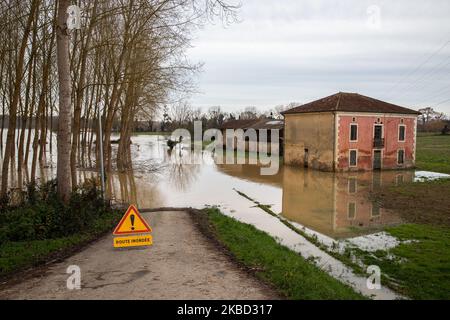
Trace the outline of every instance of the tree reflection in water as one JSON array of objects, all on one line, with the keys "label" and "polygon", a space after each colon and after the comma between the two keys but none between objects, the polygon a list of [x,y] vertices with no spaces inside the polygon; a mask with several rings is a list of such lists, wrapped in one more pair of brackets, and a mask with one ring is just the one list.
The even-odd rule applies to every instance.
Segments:
[{"label": "tree reflection in water", "polygon": [[185,192],[189,190],[191,186],[197,179],[201,171],[201,165],[197,164],[193,164],[196,157],[201,156],[193,153],[188,152],[184,150],[180,149],[181,150],[173,150],[175,151],[168,150],[167,155],[170,163],[166,167],[163,174],[167,175],[169,182],[174,186],[175,190],[181,192]]}]

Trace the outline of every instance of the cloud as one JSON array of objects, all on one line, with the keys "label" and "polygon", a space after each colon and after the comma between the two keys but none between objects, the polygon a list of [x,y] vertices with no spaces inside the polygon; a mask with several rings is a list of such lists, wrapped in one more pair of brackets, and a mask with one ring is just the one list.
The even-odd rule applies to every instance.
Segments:
[{"label": "cloud", "polygon": [[[220,23],[209,25],[198,31],[194,46],[188,53],[192,60],[205,62],[204,71],[198,79],[201,93],[192,98],[194,106],[207,107],[213,105],[221,105],[234,110],[250,105],[265,108],[293,101],[307,102],[339,91],[357,92],[414,108],[433,105],[450,98],[450,64],[450,44],[431,57],[434,52],[450,40],[450,2],[437,0],[431,1],[404,1],[318,0],[310,1],[278,0],[244,0],[240,15],[243,22],[224,28]],[[450,113],[450,103],[438,105],[436,109]],[[411,74],[423,61],[428,61],[420,69]],[[379,12],[367,11],[372,6],[379,8]]]}]

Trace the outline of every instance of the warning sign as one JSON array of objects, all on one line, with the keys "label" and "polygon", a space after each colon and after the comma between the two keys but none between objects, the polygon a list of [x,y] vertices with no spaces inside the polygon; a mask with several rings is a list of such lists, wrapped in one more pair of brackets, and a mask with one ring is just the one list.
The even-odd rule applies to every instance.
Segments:
[{"label": "warning sign", "polygon": [[150,246],[153,244],[153,240],[152,236],[148,235],[141,235],[143,236],[139,236],[119,237],[114,239],[114,247],[117,248],[138,247],[146,246]]},{"label": "warning sign", "polygon": [[113,234],[116,236],[131,235],[147,233],[151,233],[152,231],[151,227],[147,223],[140,214],[138,210],[135,206],[130,206],[130,207],[125,215],[122,219],[119,224],[116,228]]}]

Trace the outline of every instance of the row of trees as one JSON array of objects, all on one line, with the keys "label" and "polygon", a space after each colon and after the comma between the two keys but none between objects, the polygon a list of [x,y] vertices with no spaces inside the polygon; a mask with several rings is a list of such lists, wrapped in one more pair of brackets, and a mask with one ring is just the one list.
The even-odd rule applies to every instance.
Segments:
[{"label": "row of trees", "polygon": [[[78,184],[76,171],[79,166],[90,167],[99,164],[99,114],[103,122],[104,148],[106,170],[112,170],[115,164],[120,171],[131,168],[130,137],[133,122],[138,114],[152,113],[156,109],[169,101],[172,93],[186,94],[194,90],[190,75],[198,70],[198,65],[191,64],[185,56],[185,50],[189,46],[193,30],[199,25],[217,16],[227,23],[235,19],[237,6],[221,0],[35,0],[28,1],[14,0],[0,0],[0,76],[1,134],[2,148],[1,197],[5,198],[9,187],[23,188],[25,176],[32,185],[36,183],[36,166],[45,165],[47,148],[52,148],[52,143],[47,143],[53,132],[57,130],[57,167],[58,190],[62,199],[67,201],[71,192]],[[68,8],[73,3],[82,8],[81,29],[72,31],[67,28]],[[114,160],[110,141],[114,121],[118,121],[121,138],[117,155]],[[54,128],[53,118],[58,120],[58,128]]]},{"label": "row of trees", "polygon": [[211,107],[204,111],[200,108],[194,108],[186,102],[174,104],[169,107],[165,106],[162,111],[162,117],[157,114],[153,115],[153,119],[161,117],[161,121],[148,121],[138,118],[134,128],[138,131],[171,131],[181,127],[186,128],[191,128],[194,121],[202,121],[204,129],[219,128],[225,122],[231,120],[239,120],[266,119],[270,118],[283,120],[282,112],[300,105],[300,103],[291,103],[287,105],[280,105],[265,111],[262,111],[255,107],[247,107],[239,111],[231,112],[227,111],[226,108],[219,106]]},{"label": "row of trees", "polygon": [[448,127],[450,126],[450,118],[445,115],[444,113],[436,111],[430,107],[419,109],[419,111],[421,114],[419,117],[418,126],[418,130],[422,132],[441,132],[446,135],[449,131]]}]

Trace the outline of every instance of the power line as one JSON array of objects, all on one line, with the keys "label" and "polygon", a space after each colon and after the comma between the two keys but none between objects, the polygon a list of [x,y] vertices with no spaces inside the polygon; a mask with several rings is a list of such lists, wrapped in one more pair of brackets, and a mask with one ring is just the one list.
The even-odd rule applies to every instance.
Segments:
[{"label": "power line", "polygon": [[418,104],[424,103],[427,100],[438,97],[441,97],[444,93],[444,95],[450,93],[450,85],[446,84],[446,86],[437,90],[433,91],[432,93],[428,95],[424,98],[419,101]]},{"label": "power line", "polygon": [[450,98],[448,99],[447,99],[436,104],[432,106],[434,108],[447,102],[450,102]]},{"label": "power line", "polygon": [[[439,76],[448,75],[448,74],[439,73],[439,70],[441,70],[446,67],[450,65],[450,57],[447,57],[449,58],[443,60],[443,61],[426,73],[414,81],[404,88],[404,92],[397,96],[396,97],[400,98],[407,94],[409,90],[416,89],[414,90],[419,90],[424,88],[430,84],[430,82],[426,83],[425,81],[429,81]],[[422,85],[420,84],[425,83]],[[448,62],[446,61],[449,60]]]},{"label": "power line", "polygon": [[[449,44],[450,44],[450,40],[446,42],[429,56],[413,70],[408,73],[400,79],[389,89],[386,91],[390,92],[394,89],[402,82],[409,78],[419,70],[426,64],[435,56],[440,52]],[[388,98],[392,98],[392,95],[389,95]]]}]

